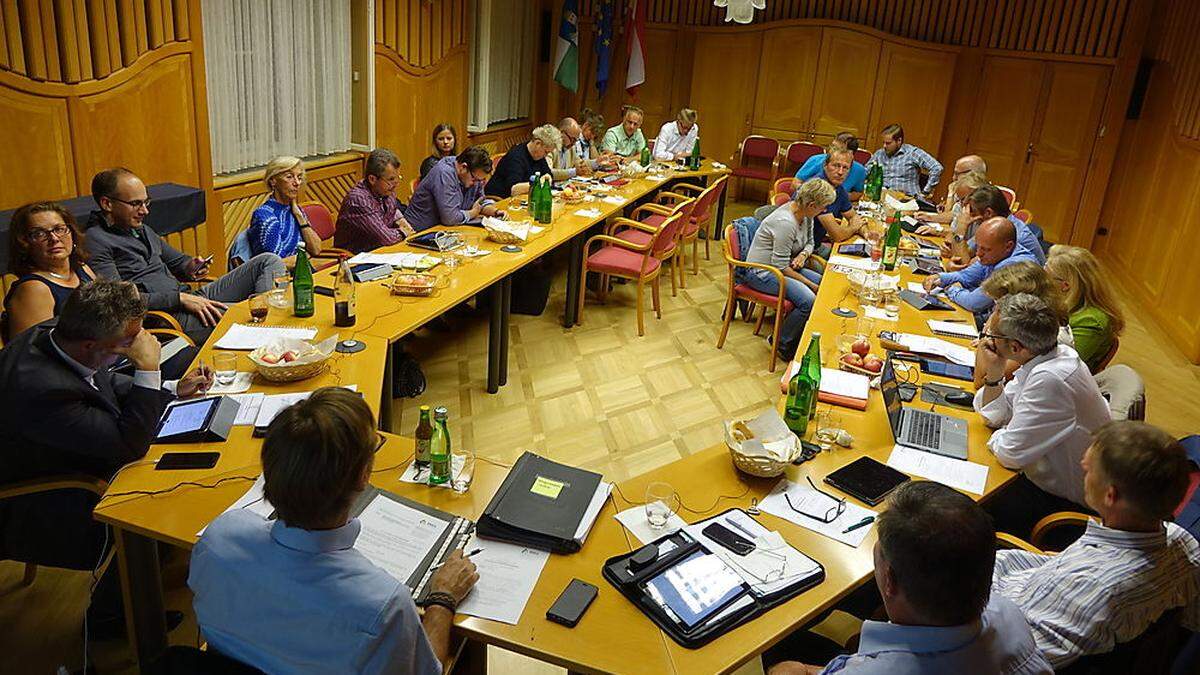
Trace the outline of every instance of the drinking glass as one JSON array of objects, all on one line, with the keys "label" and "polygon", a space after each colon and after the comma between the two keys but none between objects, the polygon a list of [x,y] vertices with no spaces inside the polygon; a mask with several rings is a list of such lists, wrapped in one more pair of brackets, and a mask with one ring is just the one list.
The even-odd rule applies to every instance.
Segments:
[{"label": "drinking glass", "polygon": [[816,416],[816,428],[815,439],[817,443],[823,451],[829,451],[835,444],[839,433],[841,429],[841,421],[839,415],[831,408],[819,409]]},{"label": "drinking glass", "polygon": [[213,355],[213,364],[216,383],[222,386],[229,386],[235,381],[237,373],[237,353],[217,351]]},{"label": "drinking glass", "polygon": [[674,489],[670,484],[663,482],[653,482],[647,486],[646,491],[645,511],[648,523],[651,529],[658,530],[663,528],[669,520],[671,515],[677,510],[678,500]]},{"label": "drinking glass", "polygon": [[454,450],[451,463],[452,468],[461,461],[461,466],[457,472],[452,475],[451,486],[456,493],[462,494],[468,491],[472,482],[476,459],[474,452],[467,450]]},{"label": "drinking glass", "polygon": [[866,339],[869,343],[874,335],[874,330],[875,324],[874,319],[864,316],[860,316],[856,322],[855,334],[856,338],[861,338]]},{"label": "drinking glass", "polygon": [[252,295],[248,300],[251,323],[262,323],[267,317],[269,310],[269,299],[266,293]]},{"label": "drinking glass", "polygon": [[286,309],[289,304],[287,294],[291,281],[290,277],[286,272],[274,278],[274,287],[268,294],[268,301],[271,306],[280,309]]},{"label": "drinking glass", "polygon": [[897,289],[890,288],[882,292],[883,302],[883,308],[886,315],[890,318],[894,319],[898,318],[900,307],[900,298]]}]

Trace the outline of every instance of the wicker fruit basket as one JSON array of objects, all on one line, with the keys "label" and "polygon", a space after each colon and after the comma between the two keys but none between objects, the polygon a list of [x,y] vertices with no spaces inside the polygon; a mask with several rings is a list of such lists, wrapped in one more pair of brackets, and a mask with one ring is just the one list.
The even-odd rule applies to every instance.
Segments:
[{"label": "wicker fruit basket", "polygon": [[756,477],[770,478],[782,475],[790,462],[799,454],[801,447],[798,439],[790,433],[785,437],[764,442],[755,438],[743,420],[725,422],[725,438],[733,463],[738,470]]},{"label": "wicker fruit basket", "polygon": [[[325,369],[336,341],[327,340],[316,346],[302,340],[280,340],[251,351],[248,357],[254,365],[259,376],[270,382],[281,383],[300,381],[315,376]],[[287,354],[292,355],[289,361]]]}]

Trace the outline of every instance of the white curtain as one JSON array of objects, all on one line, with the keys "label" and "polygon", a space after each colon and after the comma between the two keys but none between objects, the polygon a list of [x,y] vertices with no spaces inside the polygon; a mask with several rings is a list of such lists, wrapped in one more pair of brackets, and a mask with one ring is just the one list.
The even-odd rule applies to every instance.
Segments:
[{"label": "white curtain", "polygon": [[202,4],[210,130],[214,172],[220,174],[263,165],[278,155],[313,156],[345,151],[350,147],[351,129],[350,0],[205,0]]},{"label": "white curtain", "polygon": [[475,30],[472,42],[472,86],[470,92],[470,127],[472,131],[485,131],[490,124],[529,117],[532,95],[532,71],[537,35],[534,19],[536,4],[525,0],[477,0],[476,5]]}]

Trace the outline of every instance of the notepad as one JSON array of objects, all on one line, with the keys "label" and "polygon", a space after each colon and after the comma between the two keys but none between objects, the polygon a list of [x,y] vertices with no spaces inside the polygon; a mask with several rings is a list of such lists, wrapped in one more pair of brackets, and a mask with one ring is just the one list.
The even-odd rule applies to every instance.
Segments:
[{"label": "notepad", "polygon": [[214,348],[229,350],[253,350],[271,343],[275,340],[287,338],[302,340],[310,340],[316,336],[317,332],[314,328],[295,327],[257,326],[238,323],[231,326],[227,332],[214,344]]},{"label": "notepad", "polygon": [[989,470],[986,465],[939,455],[923,451],[896,445],[886,464],[907,474],[918,476],[942,483],[948,486],[976,494],[983,495]]},{"label": "notepad", "polygon": [[932,332],[936,334],[969,339],[977,338],[978,334],[974,326],[969,324],[930,319],[927,322]]},{"label": "notepad", "polygon": [[[265,429],[282,410],[300,401],[307,399],[313,391],[299,392],[264,396],[261,402],[259,411],[254,421],[254,426],[259,429]],[[343,387],[356,392],[357,384],[350,384]]]},{"label": "notepad", "polygon": [[[870,379],[865,375],[828,368],[822,368],[819,394],[852,399],[860,399],[865,402],[869,395]],[[819,400],[826,400],[823,396]]]}]

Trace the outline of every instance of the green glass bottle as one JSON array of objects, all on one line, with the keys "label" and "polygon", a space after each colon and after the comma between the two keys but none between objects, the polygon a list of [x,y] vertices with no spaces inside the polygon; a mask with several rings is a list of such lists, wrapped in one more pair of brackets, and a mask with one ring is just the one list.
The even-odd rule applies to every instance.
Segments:
[{"label": "green glass bottle", "polygon": [[896,266],[898,258],[898,249],[901,237],[900,219],[900,215],[898,211],[894,211],[889,218],[887,229],[885,236],[882,257],[882,261],[883,269],[887,271],[893,271]]},{"label": "green glass bottle", "polygon": [[870,201],[877,202],[881,199],[882,187],[882,167],[878,164],[873,164],[870,169],[866,184],[867,192],[867,196]]},{"label": "green glass bottle", "polygon": [[439,485],[449,482],[451,478],[451,440],[447,428],[447,421],[448,411],[443,405],[434,409],[434,425],[433,432],[430,442],[430,469],[429,485]]},{"label": "green glass bottle", "polygon": [[820,332],[813,332],[807,349],[801,362],[801,369],[807,372],[808,377],[813,383],[813,395],[811,396],[808,414],[810,420],[815,417],[816,407],[821,379],[822,364],[820,350]]},{"label": "green glass bottle", "polygon": [[689,160],[689,169],[693,171],[698,171],[700,167],[701,161],[700,142],[698,138],[697,138],[694,143],[692,151]]},{"label": "green glass bottle", "polygon": [[788,393],[785,405],[784,420],[789,429],[799,437],[803,437],[806,432],[810,417],[809,413],[816,395],[816,386],[803,362],[789,382]]},{"label": "green glass bottle", "polygon": [[648,167],[651,162],[651,156],[650,151],[648,146],[644,146],[641,151],[640,162],[643,167]]},{"label": "green glass bottle", "polygon": [[414,434],[415,442],[415,459],[417,466],[426,466],[430,465],[431,447],[434,428],[431,422],[430,407],[426,405],[421,405],[419,421]]},{"label": "green glass bottle", "polygon": [[292,281],[293,293],[293,312],[295,317],[312,317],[315,311],[313,274],[311,265],[303,244],[297,248],[296,258]]},{"label": "green glass bottle", "polygon": [[538,176],[538,181],[540,197],[539,202],[539,211],[535,220],[540,223],[545,224],[549,224],[552,219],[553,195],[551,185],[551,180],[549,174],[542,174]]}]

